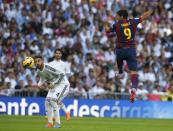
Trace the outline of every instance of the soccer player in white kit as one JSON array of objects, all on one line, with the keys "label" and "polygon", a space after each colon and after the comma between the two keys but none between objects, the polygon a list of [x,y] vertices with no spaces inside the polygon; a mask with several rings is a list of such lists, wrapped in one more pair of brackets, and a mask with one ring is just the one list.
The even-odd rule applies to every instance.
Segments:
[{"label": "soccer player in white kit", "polygon": [[[70,84],[68,80],[66,75],[68,74],[67,71],[66,64],[62,61],[61,60],[62,53],[60,49],[57,49],[55,52],[55,58],[58,58],[59,56],[59,59],[55,59],[55,60],[49,63],[44,63],[42,56],[36,56],[35,59],[35,64],[38,69],[39,69],[38,74],[40,76],[40,80],[38,84],[39,87],[41,88],[48,87],[49,89],[48,93],[46,97],[45,104],[45,109],[48,120],[48,122],[47,127],[51,127],[60,128],[61,126],[59,110],[61,107],[67,114],[67,112],[63,103],[62,102],[63,99],[68,95],[69,91]],[[55,119],[55,123],[53,123],[53,118]]]},{"label": "soccer player in white kit", "polygon": [[[71,71],[69,65],[66,64],[68,63],[63,62],[61,59],[63,53],[61,49],[56,49],[54,55],[54,61],[50,62],[57,66],[57,68],[63,70],[65,73],[66,78],[67,78],[71,75]],[[70,120],[70,112],[67,111],[64,104],[60,101],[58,101],[58,105],[63,109],[66,114],[66,119],[67,121]],[[65,94],[64,94],[63,98],[67,95]]]}]

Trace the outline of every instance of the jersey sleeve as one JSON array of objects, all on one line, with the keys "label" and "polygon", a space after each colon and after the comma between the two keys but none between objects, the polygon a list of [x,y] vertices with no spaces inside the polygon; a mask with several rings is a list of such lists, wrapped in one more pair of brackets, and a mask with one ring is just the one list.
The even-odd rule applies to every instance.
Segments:
[{"label": "jersey sleeve", "polygon": [[137,25],[142,22],[142,20],[139,16],[139,18],[135,18],[134,17],[133,22]]},{"label": "jersey sleeve", "polygon": [[116,22],[115,20],[114,22],[111,26],[111,27],[107,32],[106,30],[106,35],[107,37],[111,37],[115,36],[116,30],[115,32]]},{"label": "jersey sleeve", "polygon": [[111,27],[110,32],[115,32],[116,23],[117,23],[115,20]]},{"label": "jersey sleeve", "polygon": [[41,85],[46,81],[42,78],[43,76],[43,74],[39,71],[38,70],[37,75],[39,78],[39,80],[37,84],[40,86]]},{"label": "jersey sleeve", "polygon": [[65,65],[65,72],[66,76],[70,76],[71,74],[70,65],[66,63],[64,63]]},{"label": "jersey sleeve", "polygon": [[58,84],[64,79],[65,73],[64,72],[54,68],[55,67],[51,66],[51,64],[46,64],[45,66],[46,70],[47,70],[53,74],[55,74],[53,75],[57,78],[50,82],[54,85],[57,84]]},{"label": "jersey sleeve", "polygon": [[45,63],[45,69],[52,73],[53,74],[57,74],[57,75],[62,73],[62,71],[55,69],[51,64],[47,63],[46,65]]}]

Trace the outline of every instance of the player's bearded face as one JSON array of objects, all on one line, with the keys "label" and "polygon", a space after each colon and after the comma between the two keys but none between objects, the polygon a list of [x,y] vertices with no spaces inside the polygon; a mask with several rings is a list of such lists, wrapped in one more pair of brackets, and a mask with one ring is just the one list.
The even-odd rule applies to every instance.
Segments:
[{"label": "player's bearded face", "polygon": [[35,59],[35,64],[38,69],[41,69],[43,64],[43,60],[39,58]]}]

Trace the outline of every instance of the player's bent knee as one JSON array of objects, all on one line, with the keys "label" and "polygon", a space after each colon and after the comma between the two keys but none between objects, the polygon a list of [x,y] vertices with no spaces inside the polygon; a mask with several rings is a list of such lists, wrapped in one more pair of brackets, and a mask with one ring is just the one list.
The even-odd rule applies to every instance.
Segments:
[{"label": "player's bent knee", "polygon": [[51,106],[50,105],[50,99],[48,98],[46,98],[45,103],[45,107]]},{"label": "player's bent knee", "polygon": [[61,102],[57,102],[58,107],[61,108],[62,108],[64,104]]},{"label": "player's bent knee", "polygon": [[58,108],[58,104],[57,104],[56,100],[52,99],[50,102],[53,108]]}]

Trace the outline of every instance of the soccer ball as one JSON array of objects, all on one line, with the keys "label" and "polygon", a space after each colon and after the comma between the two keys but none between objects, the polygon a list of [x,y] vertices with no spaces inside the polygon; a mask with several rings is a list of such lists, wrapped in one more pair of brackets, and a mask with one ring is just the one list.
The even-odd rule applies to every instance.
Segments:
[{"label": "soccer ball", "polygon": [[22,63],[23,67],[29,68],[33,68],[34,66],[34,59],[31,57],[26,57],[25,60],[24,59]]}]

